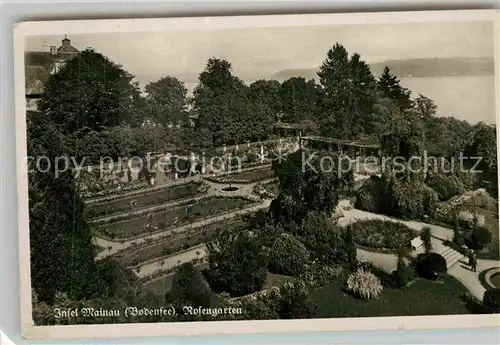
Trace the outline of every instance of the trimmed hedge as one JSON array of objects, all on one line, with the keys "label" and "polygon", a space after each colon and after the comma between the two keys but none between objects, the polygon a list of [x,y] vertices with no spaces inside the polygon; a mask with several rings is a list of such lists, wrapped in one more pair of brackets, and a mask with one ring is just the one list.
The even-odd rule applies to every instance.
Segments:
[{"label": "trimmed hedge", "polygon": [[445,258],[441,255],[437,253],[425,253],[420,255],[416,258],[415,267],[416,273],[420,276],[424,278],[432,279],[436,279],[438,273],[443,273],[447,272],[447,263]]},{"label": "trimmed hedge", "polygon": [[492,242],[492,235],[490,231],[486,228],[482,227],[478,227],[471,233],[468,244],[471,249],[478,250],[482,250],[484,247]]}]

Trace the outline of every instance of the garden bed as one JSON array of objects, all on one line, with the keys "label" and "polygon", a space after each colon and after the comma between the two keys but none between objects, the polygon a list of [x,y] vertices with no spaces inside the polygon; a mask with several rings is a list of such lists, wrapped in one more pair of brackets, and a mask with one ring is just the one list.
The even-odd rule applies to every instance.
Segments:
[{"label": "garden bed", "polygon": [[439,283],[421,279],[414,281],[412,285],[406,288],[396,289],[386,288],[381,294],[379,298],[366,301],[358,299],[343,292],[344,281],[340,279],[334,281],[327,285],[312,291],[313,300],[318,303],[319,309],[314,317],[319,318],[360,317],[403,316],[434,315],[448,315],[467,314],[471,313],[461,296],[468,293],[467,289],[456,279],[448,275],[443,275]]},{"label": "garden bed", "polygon": [[100,227],[97,231],[104,236],[111,238],[130,238],[138,235],[157,232],[168,228],[181,226],[226,212],[238,210],[255,203],[255,202],[245,198],[239,197],[208,197],[192,203],[187,203],[181,206],[177,206],[166,210],[148,215],[142,215],[136,218],[132,218],[116,222]]},{"label": "garden bed", "polygon": [[184,250],[202,243],[206,240],[207,233],[215,231],[218,229],[228,228],[232,228],[245,225],[244,219],[240,218],[236,220],[223,223],[218,223],[212,224],[199,228],[195,233],[191,233],[186,235],[182,234],[174,235],[161,242],[152,244],[148,246],[135,251],[124,256],[119,259],[122,264],[134,266],[142,262],[148,261],[157,258],[173,254],[178,251]]},{"label": "garden bed", "polygon": [[87,209],[87,217],[92,218],[101,217],[126,211],[136,210],[145,207],[165,203],[171,201],[193,197],[205,194],[208,189],[206,184],[199,182],[191,182],[185,184],[173,186],[151,191],[138,195],[134,195],[109,202],[89,205]]},{"label": "garden bed", "polygon": [[206,177],[207,180],[217,183],[251,183],[269,179],[274,177],[274,171],[270,168],[263,169],[256,169],[252,170],[221,175],[222,176],[214,176]]},{"label": "garden bed", "polygon": [[390,250],[409,249],[411,245],[411,240],[419,236],[418,232],[399,222],[388,221],[377,219],[371,219],[367,220],[360,220],[347,226],[352,229],[354,235],[355,243],[360,246],[367,249],[373,248],[373,249],[385,251]]}]

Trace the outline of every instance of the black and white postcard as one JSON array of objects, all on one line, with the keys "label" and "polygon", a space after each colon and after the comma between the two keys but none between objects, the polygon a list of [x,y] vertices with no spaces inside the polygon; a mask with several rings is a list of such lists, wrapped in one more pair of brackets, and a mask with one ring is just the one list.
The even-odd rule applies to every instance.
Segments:
[{"label": "black and white postcard", "polygon": [[375,13],[22,22],[15,26],[16,118],[22,323],[23,335],[30,338],[60,338],[228,334],[308,331],[449,328],[499,326],[500,300],[497,138],[499,83],[499,16],[496,10]]}]

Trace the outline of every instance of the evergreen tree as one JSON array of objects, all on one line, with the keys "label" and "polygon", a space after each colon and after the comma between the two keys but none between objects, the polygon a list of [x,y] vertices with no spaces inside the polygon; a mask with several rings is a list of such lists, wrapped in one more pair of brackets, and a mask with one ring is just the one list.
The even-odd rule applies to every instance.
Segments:
[{"label": "evergreen tree", "polygon": [[352,105],[352,115],[350,116],[352,129],[350,135],[354,137],[358,135],[361,132],[366,133],[370,133],[377,124],[371,117],[377,96],[376,87],[376,81],[372,73],[368,64],[362,60],[359,54],[355,53],[352,56],[349,62],[354,96],[354,101]]},{"label": "evergreen tree", "polygon": [[327,52],[327,58],[321,66],[318,75],[320,79],[320,83],[324,90],[325,96],[320,112],[322,126],[325,135],[332,136],[345,136],[350,132],[349,123],[349,114],[353,97],[349,69],[349,58],[348,53],[344,46],[337,43]]},{"label": "evergreen tree", "polygon": [[400,109],[403,113],[404,112],[412,109],[412,103],[410,98],[411,94],[410,90],[401,86],[400,81],[396,76],[392,74],[388,66],[386,66],[383,71],[383,72],[378,81],[378,89],[381,93],[383,97],[386,97],[392,100]]},{"label": "evergreen tree", "polygon": [[361,59],[359,54],[355,53],[349,58],[346,48],[337,43],[327,54],[327,58],[322,64],[318,73],[325,97],[320,110],[320,115],[325,134],[329,136],[339,136],[352,139],[369,130],[374,124],[372,113],[376,98],[376,82],[367,63]]},{"label": "evergreen tree", "polygon": [[280,92],[283,113],[282,122],[296,123],[313,120],[315,113],[319,95],[319,90],[314,80],[305,81],[307,79],[300,77],[292,77],[282,83]]}]

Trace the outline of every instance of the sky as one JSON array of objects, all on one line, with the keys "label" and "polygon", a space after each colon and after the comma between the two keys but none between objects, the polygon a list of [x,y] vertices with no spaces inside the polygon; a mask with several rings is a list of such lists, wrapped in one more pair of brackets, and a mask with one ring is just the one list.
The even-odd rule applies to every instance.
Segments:
[{"label": "sky", "polygon": [[[329,26],[285,27],[176,32],[168,31],[87,34],[72,34],[68,36],[73,46],[80,50],[90,47],[119,64],[135,77],[142,89],[147,83],[168,75],[176,77],[183,81],[190,94],[196,85],[199,74],[205,67],[207,60],[212,57],[226,59],[232,63],[234,74],[246,82],[262,79],[270,79],[280,71],[294,69],[316,69],[324,60],[329,49],[337,42],[345,46],[350,54],[357,52],[368,63],[399,59],[422,58],[471,57],[494,58],[493,26],[491,22],[432,22],[430,23],[341,25]],[[402,85],[410,88],[415,96],[421,93],[433,99],[438,107],[438,116],[451,116],[474,123],[480,121],[496,123],[494,76],[477,78],[402,78]],[[60,46],[65,32],[57,36],[27,36],[24,49],[31,51],[49,51],[51,45]]]},{"label": "sky", "polygon": [[[394,59],[437,57],[492,57],[494,52],[493,41],[493,29],[491,23],[481,22],[449,22],[449,23],[378,24],[331,26],[295,27],[179,32],[138,32],[70,35],[71,44],[79,50],[91,47],[120,64],[142,84],[167,75],[175,76],[188,83],[197,82],[198,74],[204,69],[207,58],[214,57],[226,59],[232,63],[235,74],[244,80],[253,80],[270,77],[281,70],[290,69],[317,68],[324,59],[329,48],[338,42],[344,45],[350,53],[358,52],[368,63]],[[29,36],[26,41],[26,50],[35,51],[48,51],[51,45],[59,46],[64,35],[63,31],[60,36]]]}]

